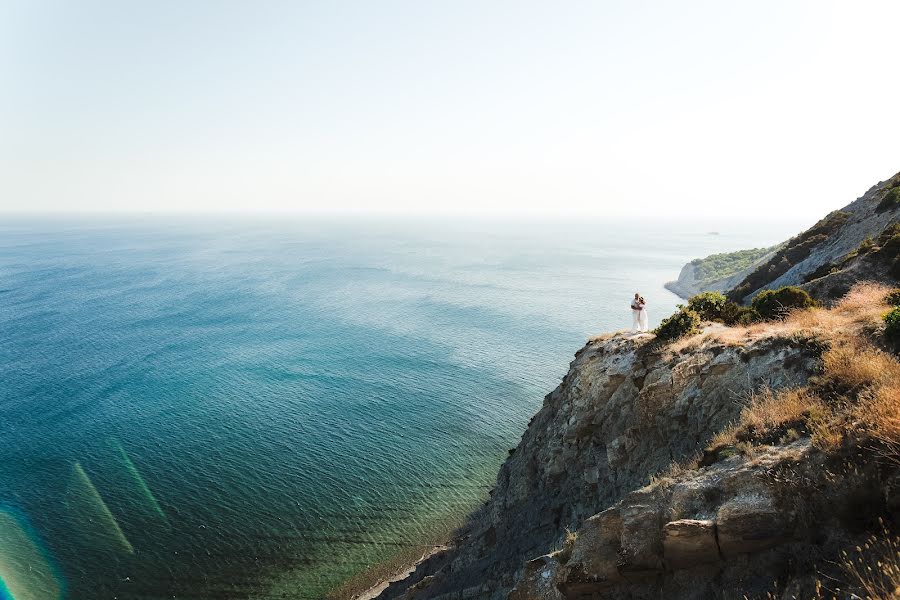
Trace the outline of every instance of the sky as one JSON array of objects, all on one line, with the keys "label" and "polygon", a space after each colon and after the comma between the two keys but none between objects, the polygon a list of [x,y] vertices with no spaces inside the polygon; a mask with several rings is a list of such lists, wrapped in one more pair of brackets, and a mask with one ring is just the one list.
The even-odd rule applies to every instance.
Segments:
[{"label": "sky", "polygon": [[848,203],[900,169],[899,3],[894,0],[623,1],[434,0],[236,2],[221,0],[94,1],[0,0],[0,212],[276,212],[409,215],[493,215],[817,217]]}]

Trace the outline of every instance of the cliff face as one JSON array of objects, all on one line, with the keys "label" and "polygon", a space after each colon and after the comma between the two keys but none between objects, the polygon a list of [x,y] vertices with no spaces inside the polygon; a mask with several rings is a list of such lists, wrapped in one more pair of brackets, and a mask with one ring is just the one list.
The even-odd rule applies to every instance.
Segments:
[{"label": "cliff face", "polygon": [[520,576],[525,562],[563,544],[567,528],[575,532],[585,519],[603,511],[648,482],[650,476],[701,451],[712,435],[735,419],[753,391],[765,386],[775,389],[804,383],[816,367],[819,350],[801,341],[768,336],[739,346],[710,339],[690,350],[676,351],[656,347],[650,335],[619,334],[591,340],[577,355],[561,385],[546,397],[544,406],[533,419],[518,446],[501,468],[490,501],[473,516],[453,548],[424,562],[410,577],[389,587],[380,598],[505,598]]},{"label": "cliff face", "polygon": [[702,280],[697,277],[697,267],[692,263],[687,263],[682,268],[677,279],[666,283],[665,287],[683,299],[687,299],[702,292],[711,291],[726,291],[741,282],[756,266],[740,270],[733,274],[719,279],[709,280]]},{"label": "cliff face", "polygon": [[[799,598],[900,599],[900,405],[900,363],[894,354],[897,341],[886,336],[882,315],[889,310],[888,293],[900,277],[900,173],[779,247],[728,292],[733,300],[747,300],[760,290],[794,284],[803,286],[827,306],[789,314],[784,320],[733,327],[706,323],[701,333],[665,346],[649,334],[613,334],[592,339],[577,354],[560,386],[551,393],[502,467],[488,502],[472,515],[450,547],[420,563],[408,577],[389,586],[378,598],[527,600]],[[851,593],[822,585],[847,577],[845,548],[862,548]],[[889,540],[882,554],[874,551],[879,531]],[[889,284],[859,284],[866,280]]]}]

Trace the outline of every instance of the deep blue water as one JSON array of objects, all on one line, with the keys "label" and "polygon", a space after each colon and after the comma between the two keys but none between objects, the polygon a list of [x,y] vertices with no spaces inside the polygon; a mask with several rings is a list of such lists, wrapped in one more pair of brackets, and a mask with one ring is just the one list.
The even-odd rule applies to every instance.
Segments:
[{"label": "deep blue water", "polygon": [[68,598],[317,598],[348,577],[395,554],[438,541],[485,497],[501,461],[589,335],[630,326],[629,296],[640,290],[648,300],[652,325],[672,311],[678,299],[661,287],[692,257],[781,241],[806,224],[577,222],[482,223],[166,218],[7,220],[0,223],[0,598]]}]

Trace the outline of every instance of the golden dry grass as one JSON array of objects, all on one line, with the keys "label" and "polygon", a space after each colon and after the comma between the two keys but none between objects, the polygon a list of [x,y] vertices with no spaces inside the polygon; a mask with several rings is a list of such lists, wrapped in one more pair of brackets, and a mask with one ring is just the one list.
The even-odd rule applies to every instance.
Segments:
[{"label": "golden dry grass", "polygon": [[761,431],[776,428],[786,424],[799,422],[812,415],[822,414],[826,409],[824,403],[805,388],[784,389],[777,394],[767,389],[753,396],[749,404],[742,411],[740,417],[740,423],[745,427]]},{"label": "golden dry grass", "polygon": [[739,345],[752,341],[769,337],[785,337],[795,335],[802,335],[828,340],[863,334],[867,330],[877,329],[882,323],[881,317],[890,308],[884,300],[893,288],[878,283],[862,282],[857,284],[838,302],[830,308],[816,308],[792,311],[783,321],[772,321],[743,326],[725,326],[717,323],[707,327],[700,333],[680,339],[670,346],[673,351],[678,351],[710,341],[732,345]]},{"label": "golden dry grass", "polygon": [[872,437],[881,442],[882,451],[892,460],[900,462],[900,363],[895,356],[876,348],[871,338],[881,322],[881,317],[888,308],[884,299],[892,289],[879,284],[861,283],[830,309],[820,308],[793,312],[784,322],[763,323],[741,328],[720,328],[706,334],[730,341],[754,339],[772,336],[809,336],[831,345],[822,357],[823,374],[808,386],[775,392],[765,390],[753,396],[735,423],[711,439],[710,448],[734,445],[741,434],[752,432],[754,438],[787,424],[802,423],[819,449],[832,450],[839,447],[848,433],[855,432]]},{"label": "golden dry grass", "polygon": [[892,356],[880,350],[861,340],[851,339],[830,349],[823,356],[823,366],[826,379],[840,383],[842,387],[855,390],[859,390],[879,384],[895,384],[900,382],[900,363]]}]

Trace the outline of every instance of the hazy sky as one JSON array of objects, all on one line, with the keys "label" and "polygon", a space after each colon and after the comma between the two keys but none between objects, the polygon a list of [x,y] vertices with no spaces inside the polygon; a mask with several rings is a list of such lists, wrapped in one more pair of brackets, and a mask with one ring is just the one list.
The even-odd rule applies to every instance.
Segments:
[{"label": "hazy sky", "polygon": [[900,169],[900,2],[800,0],[708,1],[341,1],[301,2],[0,0],[0,211],[282,211],[424,213],[729,214],[818,216],[845,204]]}]

